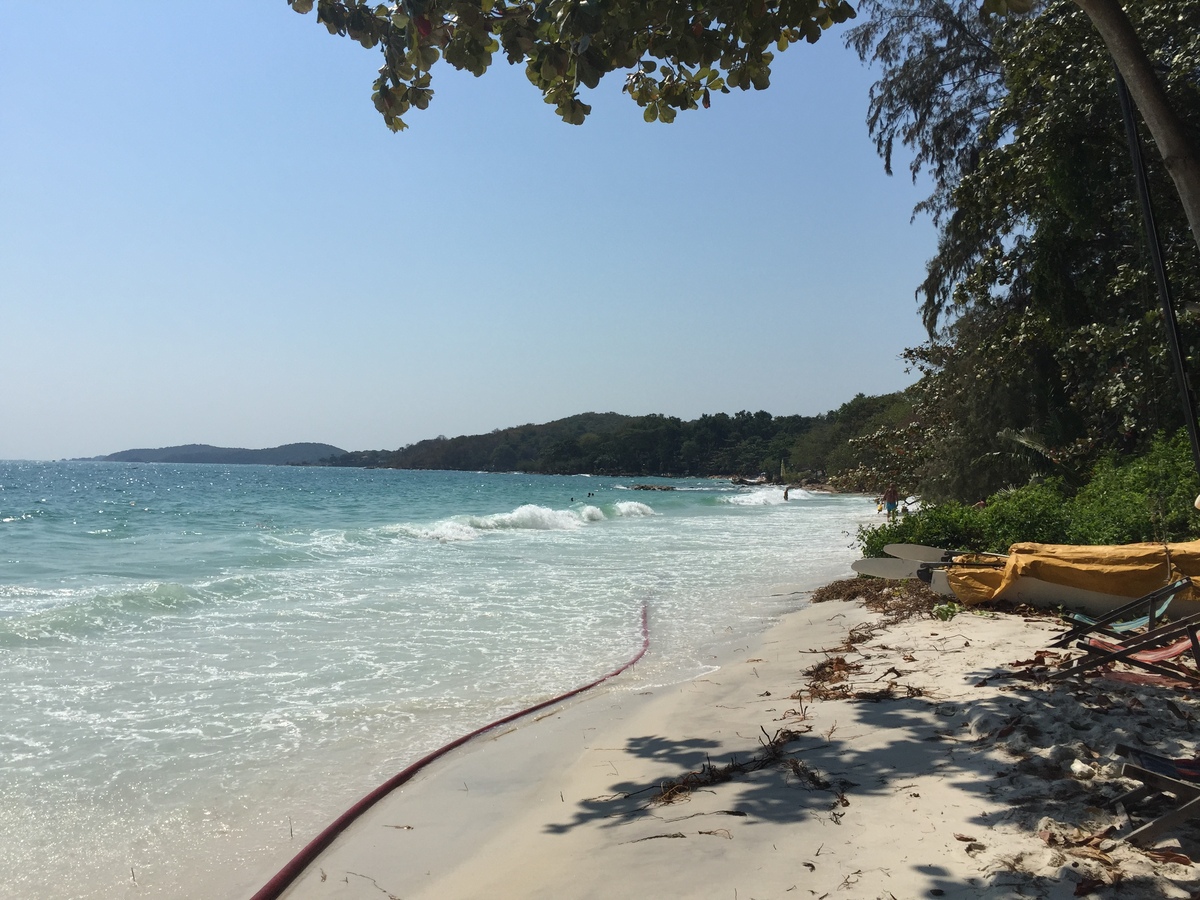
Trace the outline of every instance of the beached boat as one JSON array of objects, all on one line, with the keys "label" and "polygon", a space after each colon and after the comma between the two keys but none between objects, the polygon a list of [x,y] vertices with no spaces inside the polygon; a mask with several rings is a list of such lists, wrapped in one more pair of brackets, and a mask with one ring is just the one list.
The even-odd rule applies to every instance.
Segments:
[{"label": "beached boat", "polygon": [[[1200,541],[1170,544],[1153,543],[1107,546],[1085,546],[1020,543],[1012,545],[1007,556],[969,554],[951,555],[948,563],[919,562],[917,575],[936,591],[970,605],[996,599],[1042,607],[1068,607],[1094,614],[1105,613],[1183,576],[1200,580]],[[1200,613],[1200,592],[1194,587],[1177,597],[1170,610],[1174,614]]]}]

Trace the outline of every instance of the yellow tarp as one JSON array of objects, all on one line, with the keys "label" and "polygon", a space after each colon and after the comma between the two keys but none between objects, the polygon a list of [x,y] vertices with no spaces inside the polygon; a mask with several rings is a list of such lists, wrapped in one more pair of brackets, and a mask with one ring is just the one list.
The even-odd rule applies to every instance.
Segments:
[{"label": "yellow tarp", "polygon": [[1001,587],[1007,562],[1006,558],[966,555],[955,557],[955,562],[962,563],[962,566],[952,566],[947,569],[947,581],[956,598],[968,605],[985,602],[994,598]]},{"label": "yellow tarp", "polygon": [[1022,577],[1038,579],[1043,582],[1125,597],[1142,596],[1182,576],[1200,578],[1200,541],[1173,544],[1147,543],[1111,546],[1085,546],[1018,543],[1011,546],[1007,558],[967,555],[954,558],[958,564],[949,568],[947,578],[956,596],[967,604],[982,602],[994,598],[1005,599]]}]

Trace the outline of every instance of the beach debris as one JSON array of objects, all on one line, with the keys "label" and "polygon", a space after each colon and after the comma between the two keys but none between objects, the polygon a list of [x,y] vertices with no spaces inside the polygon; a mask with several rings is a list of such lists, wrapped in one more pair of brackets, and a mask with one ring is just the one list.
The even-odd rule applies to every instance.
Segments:
[{"label": "beach debris", "polygon": [[1013,668],[1042,668],[1059,667],[1068,657],[1064,654],[1050,649],[1037,649],[1031,659],[1014,661],[1008,664]]},{"label": "beach debris", "polygon": [[872,702],[878,702],[895,697],[895,682],[886,685],[883,689],[872,691],[856,691],[849,695],[854,699]]},{"label": "beach debris", "polygon": [[1142,850],[1143,855],[1157,862],[1175,864],[1190,867],[1194,865],[1192,859],[1185,854],[1177,851],[1163,848]]},{"label": "beach debris", "polygon": [[729,840],[733,839],[732,833],[726,829],[716,829],[709,831],[702,831],[696,832],[700,835],[723,837]]},{"label": "beach debris", "polygon": [[[1081,873],[1082,883],[1091,883],[1091,887],[1082,894],[1076,888],[1076,896],[1083,896],[1101,886],[1116,885],[1124,879],[1124,873],[1117,859],[1103,848],[1112,849],[1114,845],[1110,839],[1116,827],[1112,825],[1093,831],[1085,831],[1077,827],[1063,825],[1047,817],[1039,822],[1037,834],[1048,846],[1078,860],[1089,861],[1099,865]],[[1071,866],[1079,866],[1078,861]]]},{"label": "beach debris", "polygon": [[879,630],[876,623],[861,623],[851,628],[847,635],[845,642],[846,649],[852,649],[858,645],[866,643],[874,638]]},{"label": "beach debris", "polygon": [[[844,656],[829,656],[821,662],[805,670],[803,674],[811,679],[807,687],[809,697],[814,700],[851,699],[874,702],[891,699],[926,697],[926,690],[919,686],[902,684],[897,680],[890,681],[879,690],[853,690],[847,682],[850,676],[863,670],[863,664],[848,662]],[[892,674],[897,679],[907,674],[892,666],[874,679],[874,684]],[[803,699],[803,692],[796,692],[790,699]]]},{"label": "beach debris", "polygon": [[859,600],[870,610],[891,615],[903,615],[897,621],[916,616],[927,616],[937,604],[945,599],[917,579],[895,580],[872,578],[856,578],[836,581],[822,587],[812,593],[810,602],[817,603],[839,600]]},{"label": "beach debris", "polygon": [[830,783],[800,760],[795,758],[791,758],[786,761],[785,766],[790,772],[806,782],[813,788],[824,790],[830,788]]},{"label": "beach debris", "polygon": [[1186,721],[1193,721],[1194,717],[1190,712],[1183,710],[1173,701],[1169,699],[1165,699],[1164,704],[1170,712],[1180,719]]},{"label": "beach debris", "polygon": [[790,695],[788,699],[800,701],[798,708],[792,708],[785,711],[784,716],[802,720],[809,718],[809,708],[804,702],[805,697],[803,691],[797,691]]},{"label": "beach debris", "polygon": [[681,832],[653,835],[628,841],[622,843],[628,844],[660,839],[686,839],[687,835]]},{"label": "beach debris", "polygon": [[875,678],[876,683],[891,674],[894,674],[897,679],[903,677],[906,673],[900,671],[894,665]]},{"label": "beach debris", "polygon": [[804,671],[804,675],[814,680],[829,683],[843,682],[851,673],[862,671],[862,664],[850,663],[842,656],[828,658]]},{"label": "beach debris", "polygon": [[1084,780],[1094,778],[1096,774],[1096,770],[1091,766],[1079,759],[1075,759],[1070,762],[1069,769],[1072,775],[1077,778]]},{"label": "beach debris", "polygon": [[715,810],[717,811],[693,813],[688,815],[671,818],[662,820],[668,823],[673,823],[696,817],[712,815],[726,815],[736,817],[746,817],[748,813],[738,810]]},{"label": "beach debris", "polygon": [[398,895],[391,892],[382,887],[373,877],[352,871],[347,871],[347,878],[344,879],[345,883],[349,883],[348,876],[352,875],[370,882],[376,888],[390,900],[403,900]]},{"label": "beach debris", "polygon": [[699,769],[661,783],[657,795],[652,798],[651,804],[669,804],[686,799],[697,789],[727,782],[737,775],[762,769],[768,766],[782,762],[787,765],[791,762],[784,757],[786,745],[796,740],[809,730],[778,729],[773,736],[760,727],[766,740],[760,739],[760,752],[744,761],[740,760],[735,756],[724,766],[715,765],[709,758]]}]

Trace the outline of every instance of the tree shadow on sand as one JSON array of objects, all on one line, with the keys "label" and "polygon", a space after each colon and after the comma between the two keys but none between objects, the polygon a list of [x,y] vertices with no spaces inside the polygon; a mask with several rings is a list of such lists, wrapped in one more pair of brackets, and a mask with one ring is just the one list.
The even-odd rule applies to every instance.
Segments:
[{"label": "tree shadow on sand", "polygon": [[[835,828],[854,805],[871,797],[903,799],[915,808],[923,802],[910,783],[932,774],[979,802],[969,821],[977,831],[955,836],[978,864],[981,876],[966,884],[939,865],[912,866],[924,877],[930,896],[1052,896],[1083,895],[1116,884],[1122,897],[1161,896],[1162,878],[1194,886],[1196,876],[1177,859],[1153,857],[1114,839],[1117,817],[1110,805],[1132,785],[1119,777],[1119,760],[1111,753],[1117,743],[1153,747],[1169,755],[1184,755],[1197,736],[1200,706],[1192,694],[1157,684],[1130,684],[1104,679],[1047,684],[1010,667],[972,670],[967,683],[999,689],[942,701],[905,681],[914,672],[893,668],[888,690],[838,691],[836,682],[822,681],[816,665],[805,690],[792,696],[801,704],[776,720],[766,713],[756,740],[743,737],[741,747],[702,736],[641,735],[628,741],[627,754],[653,763],[661,775],[648,780],[614,780],[605,794],[579,802],[569,820],[547,827],[554,834],[585,826],[618,829],[651,819],[668,827],[652,837],[684,837],[671,831],[671,824],[692,816],[678,803],[703,791],[709,794],[702,817],[728,816],[739,822],[800,823],[810,819]],[[998,828],[1026,839],[1029,850],[1003,858],[987,848],[990,833]],[[1200,828],[1189,824],[1174,831],[1184,855],[1200,851]],[[824,733],[812,722],[803,701],[821,703]],[[828,727],[830,709],[854,727]],[[868,742],[838,732],[873,735]]]}]

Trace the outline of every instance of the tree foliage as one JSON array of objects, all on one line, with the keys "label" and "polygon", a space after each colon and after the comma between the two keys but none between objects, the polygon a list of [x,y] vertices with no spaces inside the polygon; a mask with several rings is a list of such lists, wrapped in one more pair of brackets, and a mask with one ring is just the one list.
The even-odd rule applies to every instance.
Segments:
[{"label": "tree foliage", "polygon": [[[968,3],[957,7],[961,28],[950,27],[943,18],[955,12],[940,0],[879,0],[871,19],[851,33],[874,37],[859,50],[879,54],[880,41],[901,42],[906,51],[885,72],[872,97],[891,98],[880,121],[912,148],[919,160],[945,160],[935,169],[935,204],[943,204],[939,245],[919,294],[931,341],[906,355],[923,377],[911,391],[918,424],[912,429],[919,484],[926,497],[974,502],[1007,486],[1053,475],[1076,482],[1104,452],[1138,452],[1159,429],[1178,428],[1181,416],[1164,337],[1107,50],[1085,16],[1072,3],[1054,0],[1033,17],[990,32],[995,71],[978,61],[959,70],[965,79],[939,80],[939,59],[946,42],[979,26]],[[1191,128],[1200,132],[1200,11],[1153,3],[1129,3],[1129,12],[1152,54],[1171,70],[1165,79],[1173,102]],[[1164,248],[1177,297],[1188,301],[1200,288],[1200,257],[1163,165],[1156,162],[1150,172]],[[1180,319],[1193,359],[1200,343],[1195,314],[1185,305]],[[939,88],[948,93],[938,101],[923,96]],[[985,118],[977,112],[979,101],[991,106]],[[970,79],[979,72],[987,91]]]},{"label": "tree foliage", "polygon": [[1001,58],[996,46],[1001,30],[1014,27],[1009,20],[981,14],[977,0],[863,0],[859,7],[865,21],[846,32],[845,42],[865,61],[878,67],[882,74],[869,93],[867,125],[889,175],[897,142],[907,147],[911,153],[909,166],[914,182],[923,170],[933,179],[934,191],[915,211],[930,213],[936,221],[950,209],[950,193],[964,174],[975,169],[980,151],[994,141],[987,133],[988,119],[1004,93]]},{"label": "tree foliage", "polygon": [[396,3],[375,3],[353,0],[287,0],[295,11],[306,14],[316,7],[318,20],[333,34],[348,36],[368,48],[380,47],[383,59],[371,98],[391,130],[407,128],[402,117],[412,109],[426,109],[433,95],[431,70],[439,60],[479,76],[488,69],[500,51],[510,64],[524,64],[527,77],[566,123],[581,124],[592,108],[581,99],[580,87],[595,88],[603,77],[615,71],[626,71],[624,90],[643,108],[646,121],[672,122],[678,111],[710,106],[713,93],[728,93],[731,88],[762,90],[769,85],[773,53],[799,41],[815,42],[825,30],[856,15],[847,0],[709,0],[697,4],[655,0],[634,3],[597,0],[407,0]]},{"label": "tree foliage", "polygon": [[[1017,24],[1002,49],[1004,89],[979,148],[979,163],[953,187],[953,213],[943,228],[939,249],[921,289],[927,325],[979,305],[1001,305],[1014,310],[1036,305],[1065,326],[1131,318],[1129,303],[1144,311],[1154,286],[1147,274],[1143,232],[1107,49],[1072,2],[1050,2],[1040,17]],[[1128,5],[1150,50],[1178,72],[1168,81],[1173,103],[1194,130],[1200,121],[1195,67],[1200,61],[1200,10],[1177,11],[1154,2]],[[1197,251],[1163,165],[1149,168],[1162,236],[1178,277],[1193,271]]]},{"label": "tree foliage", "polygon": [[587,413],[548,423],[495,430],[488,434],[424,440],[393,452],[365,451],[326,460],[328,465],[492,471],[522,471],[555,474],[663,475],[667,476],[768,475],[774,480],[790,481],[816,477],[858,466],[862,457],[848,444],[852,438],[906,418],[910,406],[901,394],[867,398],[861,394],[838,409],[819,416],[773,416],[765,411],[707,415],[691,421],[660,415],[633,417],[609,413]]}]

